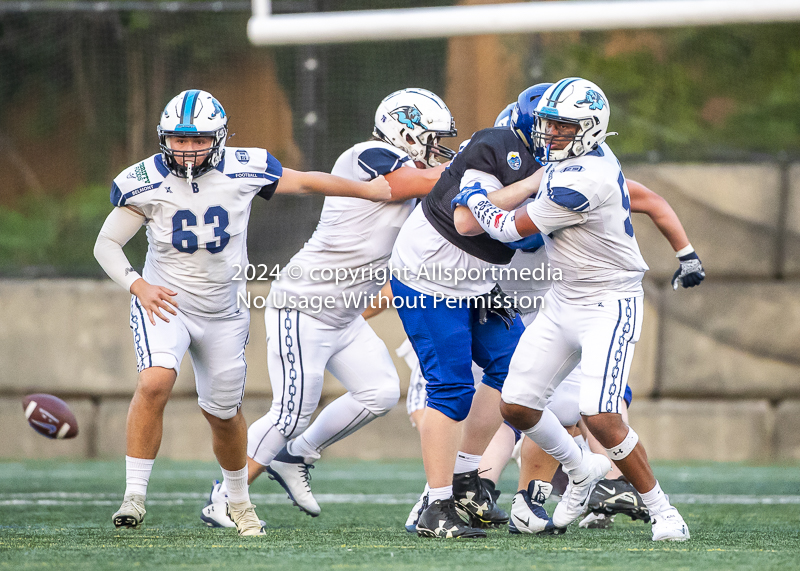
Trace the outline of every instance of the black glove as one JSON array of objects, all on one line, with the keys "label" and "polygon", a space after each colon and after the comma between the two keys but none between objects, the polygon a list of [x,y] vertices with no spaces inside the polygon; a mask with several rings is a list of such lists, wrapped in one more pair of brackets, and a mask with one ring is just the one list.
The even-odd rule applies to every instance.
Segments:
[{"label": "black glove", "polygon": [[680,267],[674,274],[672,280],[673,289],[677,290],[679,285],[685,288],[694,287],[700,284],[705,279],[705,273],[700,260],[698,256],[694,251],[684,256],[679,257]]},{"label": "black glove", "polygon": [[505,294],[498,284],[488,293],[479,297],[484,298],[482,302],[477,302],[478,310],[478,321],[481,325],[486,323],[488,319],[488,313],[493,313],[500,317],[503,321],[507,329],[510,329],[516,316],[519,312],[516,306],[516,300]]}]

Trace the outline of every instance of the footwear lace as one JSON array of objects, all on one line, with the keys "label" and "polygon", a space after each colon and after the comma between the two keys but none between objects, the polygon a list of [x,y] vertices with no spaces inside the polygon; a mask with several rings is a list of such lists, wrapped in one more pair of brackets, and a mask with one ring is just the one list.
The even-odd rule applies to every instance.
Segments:
[{"label": "footwear lace", "polygon": [[132,498],[124,499],[120,511],[121,511],[127,507],[132,508],[140,515],[144,512],[144,506],[137,502]]},{"label": "footwear lace", "polygon": [[421,504],[421,505],[417,512],[417,519],[418,521],[420,515],[427,509],[429,502],[429,498],[428,494],[424,494]]},{"label": "footwear lace", "polygon": [[300,470],[302,479],[310,489],[309,483],[311,482],[310,469],[314,469],[316,467],[312,464],[302,463]]}]

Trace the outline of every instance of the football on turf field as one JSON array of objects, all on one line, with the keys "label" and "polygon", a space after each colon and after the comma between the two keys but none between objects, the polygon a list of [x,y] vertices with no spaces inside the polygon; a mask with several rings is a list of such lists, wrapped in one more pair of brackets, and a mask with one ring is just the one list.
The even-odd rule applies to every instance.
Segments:
[{"label": "football on turf field", "polygon": [[33,394],[25,397],[23,401],[23,408],[27,419],[32,428],[46,437],[54,439],[65,439],[74,438],[78,433],[78,427],[76,418],[65,402],[57,397],[46,394]]}]

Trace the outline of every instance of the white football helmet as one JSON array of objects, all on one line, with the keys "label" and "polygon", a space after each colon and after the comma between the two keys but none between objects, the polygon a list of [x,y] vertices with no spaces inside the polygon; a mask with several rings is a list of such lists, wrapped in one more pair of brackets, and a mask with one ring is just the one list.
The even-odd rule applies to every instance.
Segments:
[{"label": "white football helmet", "polygon": [[[607,133],[610,114],[609,103],[601,89],[594,83],[581,78],[566,78],[552,85],[541,97],[534,112],[533,138],[534,156],[540,157],[542,163],[557,162],[581,156],[590,152],[603,143],[606,137],[616,133]],[[546,133],[550,121],[574,124],[578,126],[577,134],[567,139],[569,143],[561,150],[552,149],[554,135]],[[562,142],[565,137],[557,137]]]},{"label": "white football helmet", "polygon": [[443,100],[430,91],[419,88],[409,88],[395,92],[383,99],[376,110],[374,135],[385,142],[403,150],[415,161],[419,161],[433,167],[441,163],[438,159],[451,160],[455,155],[455,151],[438,144],[441,137],[454,137],[457,133],[452,115]]},{"label": "white football helmet", "polygon": [[[199,90],[187,90],[174,97],[166,106],[161,116],[158,132],[160,146],[165,164],[175,176],[190,179],[209,171],[218,165],[222,158],[227,134],[227,116],[221,104],[208,92]],[[213,141],[211,148],[194,151],[177,151],[170,148],[168,138],[173,136],[188,137],[211,137]],[[178,154],[185,162],[194,164],[190,169],[180,165],[176,160]]]}]

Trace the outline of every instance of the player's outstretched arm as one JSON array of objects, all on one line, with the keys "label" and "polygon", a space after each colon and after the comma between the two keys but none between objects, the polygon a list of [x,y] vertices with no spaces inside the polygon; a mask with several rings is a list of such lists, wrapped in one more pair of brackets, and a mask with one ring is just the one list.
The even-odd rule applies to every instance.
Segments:
[{"label": "player's outstretched arm", "polygon": [[391,187],[392,198],[392,202],[401,202],[415,198],[421,198],[427,195],[433,188],[438,181],[447,166],[449,162],[436,167],[423,169],[417,168],[402,167],[384,175]]},{"label": "player's outstretched arm", "polygon": [[698,286],[706,276],[700,260],[690,243],[687,235],[677,215],[665,199],[638,182],[628,179],[626,181],[630,196],[631,211],[647,214],[659,230],[669,242],[675,252],[680,264],[679,268],[675,273],[672,281],[674,290],[680,285],[685,288]]},{"label": "player's outstretched arm", "polygon": [[392,199],[391,187],[384,177],[380,176],[368,182],[356,181],[321,172],[305,172],[284,168],[275,193],[280,194],[320,194],[328,196],[343,196],[361,198],[377,202],[384,202]]},{"label": "player's outstretched arm", "polygon": [[132,267],[123,251],[123,247],[138,231],[146,220],[144,215],[128,207],[117,207],[109,214],[98,236],[94,249],[94,256],[111,279],[137,297],[142,306],[147,312],[151,322],[155,325],[154,314],[165,321],[170,321],[160,312],[161,308],[175,316],[175,311],[169,304],[177,307],[177,303],[170,298],[177,293],[167,288],[148,284]]},{"label": "player's outstretched arm", "polygon": [[675,252],[679,251],[689,245],[689,239],[677,215],[665,199],[642,184],[632,180],[626,179],[630,197],[631,211],[634,212],[647,214],[662,234],[668,241]]},{"label": "player's outstretched arm", "polygon": [[[545,169],[539,169],[529,177],[491,193],[487,197],[490,202],[499,208],[505,210],[512,210],[518,207],[537,192]],[[454,215],[455,227],[460,234],[467,236],[479,235],[485,231],[469,209],[465,205],[455,208]]]}]

